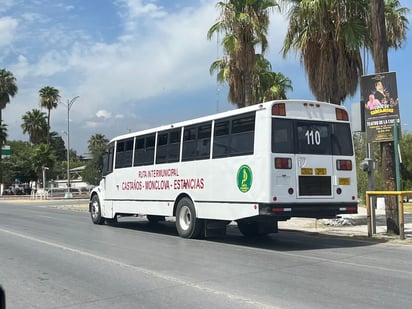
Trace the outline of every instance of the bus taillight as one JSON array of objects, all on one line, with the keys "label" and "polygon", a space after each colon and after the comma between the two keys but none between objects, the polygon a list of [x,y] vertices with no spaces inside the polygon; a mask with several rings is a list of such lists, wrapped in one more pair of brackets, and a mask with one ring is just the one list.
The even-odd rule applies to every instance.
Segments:
[{"label": "bus taillight", "polygon": [[292,162],[291,158],[281,158],[277,157],[279,158],[275,158],[275,168],[278,169],[292,169]]},{"label": "bus taillight", "polygon": [[338,160],[336,161],[337,165],[336,166],[337,170],[348,170],[348,171],[352,170],[352,161],[350,160]]},{"label": "bus taillight", "polygon": [[272,107],[272,115],[277,116],[286,116],[286,110],[285,103],[275,103]]},{"label": "bus taillight", "polygon": [[347,111],[343,109],[337,108],[335,109],[336,113],[336,119],[339,120],[348,121],[349,119],[349,117]]}]

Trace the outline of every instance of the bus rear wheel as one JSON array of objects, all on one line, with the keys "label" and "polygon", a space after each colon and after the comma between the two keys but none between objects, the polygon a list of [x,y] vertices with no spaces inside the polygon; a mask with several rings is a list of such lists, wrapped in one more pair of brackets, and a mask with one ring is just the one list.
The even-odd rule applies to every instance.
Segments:
[{"label": "bus rear wheel", "polygon": [[185,197],[178,202],[176,210],[176,226],[179,236],[186,238],[198,238],[201,233],[203,225],[203,221],[197,218],[194,206],[192,201],[189,198]]},{"label": "bus rear wheel", "polygon": [[105,220],[106,219],[102,217],[101,212],[101,207],[99,199],[97,195],[94,195],[92,198],[90,207],[90,211],[92,222],[95,224],[101,225],[104,224]]}]

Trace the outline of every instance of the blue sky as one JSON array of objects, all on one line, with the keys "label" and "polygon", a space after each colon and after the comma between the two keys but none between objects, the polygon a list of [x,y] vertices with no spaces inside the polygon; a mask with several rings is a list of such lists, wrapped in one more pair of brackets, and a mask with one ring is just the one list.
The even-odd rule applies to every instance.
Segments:
[{"label": "blue sky", "polygon": [[[87,152],[87,141],[93,134],[100,133],[110,139],[116,135],[206,115],[234,108],[227,100],[226,88],[216,83],[215,76],[209,76],[209,65],[223,54],[218,45],[218,37],[208,42],[206,32],[217,19],[216,1],[206,0],[70,0],[3,0],[0,9],[0,67],[11,71],[17,79],[19,91],[3,112],[3,120],[8,126],[9,140],[29,140],[21,131],[22,117],[26,112],[39,107],[38,90],[45,86],[53,86],[60,90],[62,103],[79,96],[70,110],[70,146],[80,154]],[[298,57],[292,53],[287,59],[283,59],[280,53],[287,25],[286,19],[278,13],[272,13],[269,37],[269,50],[266,56],[271,62],[274,71],[281,72],[292,80],[294,90],[288,94],[289,98],[313,99]],[[412,115],[410,83],[411,61],[411,32],[403,49],[389,52],[390,71],[397,72],[398,90],[402,123],[408,130],[408,122]],[[67,108],[62,104],[51,112],[51,126],[66,142],[67,120]],[[349,109],[352,102],[359,102],[358,94],[344,103]],[[367,74],[373,74],[373,64],[371,60],[367,64]],[[408,6],[408,1],[400,1],[404,6]]]}]

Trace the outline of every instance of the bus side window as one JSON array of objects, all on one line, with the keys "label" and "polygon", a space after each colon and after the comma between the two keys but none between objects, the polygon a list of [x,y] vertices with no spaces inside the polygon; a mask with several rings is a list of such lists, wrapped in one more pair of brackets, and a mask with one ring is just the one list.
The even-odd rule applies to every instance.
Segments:
[{"label": "bus side window", "polygon": [[134,162],[134,166],[137,166],[150,165],[154,163],[154,154],[155,138],[155,134],[151,134],[149,135],[136,137],[135,147]]},{"label": "bus side window", "polygon": [[108,148],[108,152],[104,155],[103,160],[103,169],[102,173],[104,177],[105,176],[109,174],[113,171],[113,166],[114,148],[114,143],[110,144]]},{"label": "bus side window", "polygon": [[132,166],[133,146],[133,138],[125,140],[117,141],[116,153],[116,157],[115,168],[121,168],[130,167]]},{"label": "bus side window", "polygon": [[156,164],[165,163],[179,162],[180,148],[180,144],[181,128],[172,130],[158,133],[157,149],[156,156]]},{"label": "bus side window", "polygon": [[196,151],[197,151],[196,147],[197,141],[197,129],[196,125],[191,127],[185,127],[184,130],[183,142],[182,157],[182,161],[186,161],[195,160],[196,156]]},{"label": "bus side window", "polygon": [[146,152],[145,145],[145,137],[138,137],[136,138],[135,147],[134,162],[134,166],[140,166],[144,165],[145,161],[145,156]]},{"label": "bus side window", "polygon": [[209,159],[210,157],[211,136],[211,132],[212,124],[210,123],[206,123],[208,124],[203,124],[198,127],[197,151],[197,159]]},{"label": "bus side window", "polygon": [[216,121],[215,124],[214,134],[213,151],[213,158],[216,158],[227,157],[229,153],[229,128],[230,122],[229,120],[226,120],[222,121]]},{"label": "bus side window", "polygon": [[163,133],[163,132],[158,134],[157,144],[156,161],[157,164],[162,163],[166,163],[167,161],[167,147],[168,137],[168,133]]},{"label": "bus side window", "polygon": [[170,163],[174,162],[178,162],[180,158],[180,152],[181,132],[181,128],[169,132],[169,137],[167,155],[167,162]]},{"label": "bus side window", "polygon": [[154,134],[147,136],[145,139],[145,159],[144,163],[147,165],[152,165],[154,162],[154,158],[155,140],[155,134]]},{"label": "bus side window", "polygon": [[189,161],[194,160],[209,159],[210,155],[211,126],[211,122],[183,128],[184,129],[183,147],[182,154],[182,161]]},{"label": "bus side window", "polygon": [[255,120],[255,115],[254,113],[251,115],[243,116],[243,117],[232,120],[231,140],[230,145],[230,156],[244,155],[248,155],[253,154],[254,150],[254,142]]}]

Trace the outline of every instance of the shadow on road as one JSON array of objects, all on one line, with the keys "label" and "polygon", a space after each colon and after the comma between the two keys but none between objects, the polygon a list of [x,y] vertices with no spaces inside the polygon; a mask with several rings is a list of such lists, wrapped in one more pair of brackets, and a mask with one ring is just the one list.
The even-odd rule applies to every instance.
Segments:
[{"label": "shadow on road", "polygon": [[[324,234],[304,231],[292,230],[281,230],[277,233],[252,238],[244,237],[239,231],[236,224],[230,224],[227,228],[226,236],[201,239],[195,241],[204,241],[263,249],[267,250],[282,251],[297,251],[349,247],[354,247],[371,246],[388,241],[384,239],[372,239],[365,237],[328,235]],[[108,224],[119,229],[126,229],[140,232],[164,235],[173,236],[180,241],[175,225],[174,221],[168,221],[156,223],[151,223],[143,218],[124,218],[113,224]]]}]

